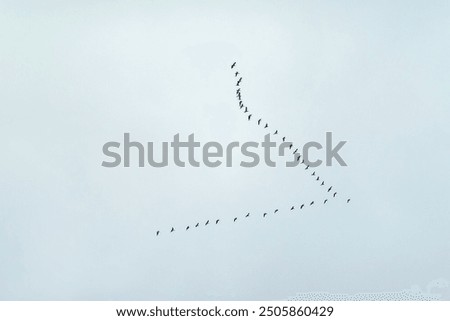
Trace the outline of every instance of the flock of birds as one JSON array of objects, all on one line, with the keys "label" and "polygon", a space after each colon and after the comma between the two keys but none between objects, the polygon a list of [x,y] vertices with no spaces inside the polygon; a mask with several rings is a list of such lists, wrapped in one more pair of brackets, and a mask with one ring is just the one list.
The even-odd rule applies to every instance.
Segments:
[{"label": "flock of birds", "polygon": [[[236,96],[238,101],[239,109],[243,111],[246,115],[248,112],[247,119],[249,121],[251,121],[253,114],[249,110],[242,100],[241,83],[243,79],[240,74],[235,68],[236,66],[236,62],[232,62],[231,69],[234,70],[234,74],[235,78],[239,77],[236,83],[236,87],[238,87],[236,91]],[[309,170],[310,166],[306,164],[304,159],[300,162],[302,155],[298,153],[299,149],[298,147],[293,150],[293,154],[297,162],[302,164],[305,166],[305,170]],[[325,180],[321,179],[319,175],[314,171],[310,176],[314,178],[321,186],[325,186]],[[258,126],[263,126],[264,130],[269,128],[269,124],[260,117],[256,122]],[[336,198],[337,194],[333,189],[333,186],[329,186],[327,189],[327,193],[329,193],[333,190],[333,192],[329,198]],[[314,206],[315,202],[314,200],[309,202],[304,203],[297,207],[301,210],[309,203],[309,207]],[[276,135],[281,136],[276,128],[272,135],[274,136]],[[200,222],[197,222],[192,228],[196,228],[200,227]],[[323,206],[328,202],[328,198],[323,199]],[[269,214],[267,212],[262,213],[262,218],[264,218]],[[220,224],[220,219],[215,219],[215,225]],[[290,207],[290,211],[294,211],[296,209],[295,205]],[[210,224],[210,220],[207,220],[203,226],[207,226]],[[187,225],[184,230],[187,231],[191,229],[190,225]],[[291,142],[288,149],[292,150],[294,146]],[[238,220],[238,217],[233,217],[233,224]],[[172,227],[169,233],[172,233],[176,231],[174,227]],[[286,142],[286,136],[282,136],[282,142]],[[273,215],[279,212],[278,208],[273,211]],[[161,232],[160,230],[156,231],[156,236],[159,236]],[[247,213],[244,218],[248,218],[252,214]],[[347,197],[346,203],[349,203],[351,199]]]}]

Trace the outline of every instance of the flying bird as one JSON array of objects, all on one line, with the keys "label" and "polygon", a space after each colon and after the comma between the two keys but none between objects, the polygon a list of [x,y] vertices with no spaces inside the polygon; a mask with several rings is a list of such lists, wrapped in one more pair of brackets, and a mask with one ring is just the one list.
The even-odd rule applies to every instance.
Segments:
[{"label": "flying bird", "polygon": [[297,163],[299,161],[301,156],[299,155],[297,158]]},{"label": "flying bird", "polygon": [[309,168],[309,165],[307,165],[305,169],[306,170],[310,169]]},{"label": "flying bird", "polygon": [[209,220],[207,220],[207,223],[206,221],[205,226],[209,224]]},{"label": "flying bird", "polygon": [[248,117],[249,122],[250,121],[252,114],[251,113]]},{"label": "flying bird", "polygon": [[268,214],[266,213],[264,213],[263,216],[263,218]]},{"label": "flying bird", "polygon": [[199,226],[199,223],[198,223],[194,226],[197,227]]},{"label": "flying bird", "polygon": [[245,113],[249,112],[248,111],[248,108],[246,106],[244,112]]},{"label": "flying bird", "polygon": [[294,210],[294,206],[292,206],[290,210],[292,210],[290,211]]},{"label": "flying bird", "polygon": [[290,150],[293,146],[293,144],[290,144],[289,148]]},{"label": "flying bird", "polygon": [[268,128],[268,124],[267,122],[264,128]]},{"label": "flying bird", "polygon": [[259,126],[260,124],[262,119],[259,119],[257,123],[258,123]]},{"label": "flying bird", "polygon": [[277,209],[273,212],[276,213],[278,212],[278,209]]},{"label": "flying bird", "polygon": [[324,202],[325,205],[328,200],[326,199],[325,199]]},{"label": "flying bird", "polygon": [[231,69],[235,67],[236,63],[235,61],[231,66]]},{"label": "flying bird", "polygon": [[215,223],[215,224],[219,224],[217,223],[221,220],[217,219]]},{"label": "flying bird", "polygon": [[305,204],[302,204],[300,207],[301,210],[303,208]]},{"label": "flying bird", "polygon": [[328,192],[330,192],[332,188],[332,187],[331,185],[327,191]]},{"label": "flying bird", "polygon": [[273,135],[274,135],[278,134],[278,130],[276,130]]},{"label": "flying bird", "polygon": [[318,176],[316,180],[317,181],[319,181],[320,177]]},{"label": "flying bird", "polygon": [[188,225],[186,228],[186,232],[189,228],[189,227]]},{"label": "flying bird", "polygon": [[237,218],[236,216],[233,221],[234,222],[236,222]]},{"label": "flying bird", "polygon": [[334,192],[333,197],[336,197],[337,192]]},{"label": "flying bird", "polygon": [[170,230],[171,233],[175,231],[175,230],[172,226],[171,232]]},{"label": "flying bird", "polygon": [[239,73],[240,72],[235,72],[235,78]]},{"label": "flying bird", "polygon": [[313,200],[310,204],[311,207],[314,203],[314,202]]},{"label": "flying bird", "polygon": [[285,142],[286,137],[284,137],[283,136],[282,141]]},{"label": "flying bird", "polygon": [[324,181],[322,181],[321,186],[325,185],[324,184]]},{"label": "flying bird", "polygon": [[311,176],[315,176],[315,171],[314,171]]},{"label": "flying bird", "polygon": [[157,231],[156,234],[156,236],[158,236],[160,232],[161,231]]},{"label": "flying bird", "polygon": [[350,199],[347,199],[347,203],[351,202],[350,201]]},{"label": "flying bird", "polygon": [[294,154],[298,152],[298,147],[294,152]]},{"label": "flying bird", "polygon": [[250,213],[249,213],[244,217],[249,217],[250,215]]}]

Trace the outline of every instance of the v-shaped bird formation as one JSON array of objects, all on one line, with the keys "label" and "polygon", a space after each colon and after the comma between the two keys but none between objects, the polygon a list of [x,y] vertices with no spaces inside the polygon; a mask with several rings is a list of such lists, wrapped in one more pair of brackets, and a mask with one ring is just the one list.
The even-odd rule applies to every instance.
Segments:
[{"label": "v-shaped bird formation", "polygon": [[[269,135],[271,132],[273,136],[277,135],[281,137],[282,142],[286,142],[286,136],[281,136],[277,128],[272,132],[269,128],[269,123],[261,117],[254,116],[254,115],[244,103],[242,96],[241,84],[243,79],[239,71],[235,69],[237,63],[233,62],[231,68],[234,73],[234,77],[239,77],[236,83],[236,97],[238,101],[239,109],[243,111],[244,115],[248,113],[247,120],[251,121],[253,115],[253,119],[257,119],[256,122],[257,126],[261,126],[265,129],[269,129]],[[309,202],[305,202],[300,205],[293,205],[285,208],[290,212],[301,211],[305,208],[305,204],[309,203],[309,207],[315,206],[315,201],[313,200]],[[298,154],[299,148],[295,148],[292,154],[296,156],[296,162],[305,166],[305,170],[309,170],[310,166],[303,161],[299,162],[303,155]],[[332,197],[326,198],[322,201],[322,205],[326,205],[328,201],[337,197],[338,193],[334,191],[332,186],[330,184],[326,190],[327,195],[333,190]],[[314,178],[316,182],[320,183],[320,186],[326,186],[325,180],[314,170],[310,176]],[[253,214],[248,213],[241,218],[237,216],[229,220],[234,223],[247,219],[251,216],[258,216],[257,212]],[[209,219],[204,224],[200,225],[202,223],[198,222],[193,224],[194,228],[207,227],[211,224]],[[264,219],[269,216],[269,212],[264,212],[259,214],[260,219]],[[221,222],[221,219],[216,218],[213,222],[217,225]],[[167,230],[170,234],[176,231],[174,227],[171,227],[170,232],[168,228]],[[273,215],[281,213],[278,208],[273,211]],[[292,150],[295,146],[291,142],[288,149]],[[184,229],[186,231],[192,230],[188,224]],[[156,236],[159,236],[162,232],[159,230],[156,231]],[[351,199],[347,197],[346,204],[350,203]]]}]

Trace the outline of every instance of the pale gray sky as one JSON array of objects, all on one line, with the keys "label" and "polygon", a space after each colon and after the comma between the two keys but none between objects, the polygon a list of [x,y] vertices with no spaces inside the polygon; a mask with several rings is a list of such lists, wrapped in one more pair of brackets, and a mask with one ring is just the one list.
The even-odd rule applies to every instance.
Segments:
[{"label": "pale gray sky", "polygon": [[[358,1],[228,1],[224,2],[198,1],[73,1],[69,4],[58,1],[0,1],[0,133],[3,137],[0,167],[0,299],[191,300],[284,299],[298,292],[323,291],[345,293],[396,291],[441,277],[450,280],[450,197],[449,164],[450,10],[448,1],[380,1],[366,4]],[[278,207],[286,209],[307,199],[321,199],[324,194],[303,170],[261,167],[255,168],[103,168],[102,144],[111,140],[120,141],[127,131],[138,141],[169,141],[177,132],[186,137],[193,132],[200,141],[262,141],[264,130],[249,124],[236,105],[234,79],[229,65],[235,60],[244,78],[242,85],[246,104],[298,144],[313,140],[324,142],[326,131],[332,131],[336,140],[348,140],[342,154],[349,166],[319,169],[342,195],[351,195],[352,204],[335,203],[305,211],[302,215],[286,213],[263,220],[258,215]],[[192,232],[166,233],[172,225],[178,227],[219,217],[229,220],[250,211],[256,215],[246,222],[224,224]],[[154,234],[156,228],[166,231],[157,239]]]}]

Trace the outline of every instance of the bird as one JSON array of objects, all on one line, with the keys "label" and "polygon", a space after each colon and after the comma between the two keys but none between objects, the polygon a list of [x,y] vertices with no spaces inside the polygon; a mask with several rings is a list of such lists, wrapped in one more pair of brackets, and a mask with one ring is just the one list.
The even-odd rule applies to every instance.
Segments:
[{"label": "bird", "polygon": [[186,228],[186,232],[189,228],[189,227],[188,225]]},{"label": "bird", "polygon": [[320,177],[318,176],[316,180],[317,181],[319,181]]},{"label": "bird", "polygon": [[260,124],[262,119],[259,119],[257,123],[258,123],[259,126]]},{"label": "bird", "polygon": [[243,106],[243,103],[241,99],[239,102],[240,107],[241,106]]},{"label": "bird", "polygon": [[245,113],[249,112],[248,111],[248,108],[246,106],[244,112]]},{"label": "bird", "polygon": [[235,78],[239,73],[240,72],[235,72]]},{"label": "bird", "polygon": [[305,169],[306,170],[310,169],[309,168],[309,165],[307,165]]},{"label": "bird", "polygon": [[268,124],[267,122],[264,128],[268,128]]},{"label": "bird", "polygon": [[290,211],[294,210],[294,206],[292,206],[290,210],[292,210]]},{"label": "bird", "polygon": [[236,86],[239,86],[240,84],[240,80],[238,80],[236,84]]},{"label": "bird", "polygon": [[235,61],[231,66],[231,69],[235,67],[236,63]]},{"label": "bird", "polygon": [[263,218],[268,214],[266,213],[264,213],[263,216]]},{"label": "bird", "polygon": [[311,176],[315,176],[315,171],[314,171]]},{"label": "bird", "polygon": [[276,130],[273,135],[274,135],[278,134],[278,130]]},{"label": "bird", "polygon": [[175,231],[175,230],[172,226],[171,232],[170,230],[171,233]]},{"label": "bird", "polygon": [[303,208],[305,204],[302,204],[300,207],[301,210]]},{"label": "bird", "polygon": [[337,192],[334,192],[333,197],[336,197]]},{"label": "bird", "polygon": [[242,81],[242,77],[240,77],[238,81],[240,81],[238,82]]},{"label": "bird", "polygon": [[299,161],[301,156],[300,155],[297,157],[297,161]]},{"label": "bird", "polygon": [[250,121],[252,114],[251,113],[248,117],[249,122]]},{"label": "bird", "polygon": [[325,205],[328,200],[326,199],[325,199],[324,202]]},{"label": "bird", "polygon": [[313,200],[310,204],[311,207],[314,203],[314,202]]},{"label": "bird", "polygon": [[240,109],[242,109],[244,106],[245,105],[240,105]]},{"label": "bird", "polygon": [[322,181],[321,186],[325,185],[324,184],[324,181]]},{"label": "bird", "polygon": [[242,89],[238,88],[236,91],[237,94],[240,94],[240,90]]},{"label": "bird", "polygon": [[233,221],[234,222],[236,222],[237,218],[236,216]]},{"label": "bird", "polygon": [[158,236],[160,232],[161,231],[157,231],[156,234],[156,236]]},{"label": "bird", "polygon": [[351,202],[350,201],[350,199],[347,199],[347,203]]},{"label": "bird", "polygon": [[332,188],[332,187],[331,185],[327,191],[328,192],[330,192]]},{"label": "bird", "polygon": [[293,145],[294,144],[290,144],[289,149],[292,149]]},{"label": "bird", "polygon": [[278,211],[278,209],[275,209],[274,213],[277,213]]},{"label": "bird", "polygon": [[250,213],[249,213],[244,217],[249,217],[250,215]]},{"label": "bird", "polygon": [[283,136],[282,141],[285,142],[286,137],[284,137]]},{"label": "bird", "polygon": [[218,224],[220,220],[218,218],[215,223],[216,224]]},{"label": "bird", "polygon": [[199,223],[198,223],[194,226],[197,227],[199,226]]},{"label": "bird", "polygon": [[209,220],[207,220],[207,223],[206,221],[205,226],[209,224]]},{"label": "bird", "polygon": [[298,147],[294,152],[294,154],[298,152]]}]

